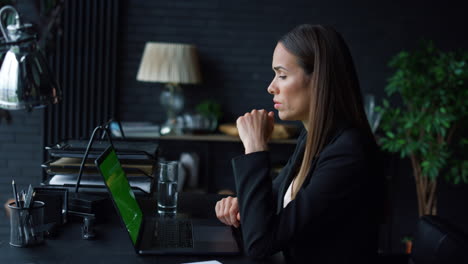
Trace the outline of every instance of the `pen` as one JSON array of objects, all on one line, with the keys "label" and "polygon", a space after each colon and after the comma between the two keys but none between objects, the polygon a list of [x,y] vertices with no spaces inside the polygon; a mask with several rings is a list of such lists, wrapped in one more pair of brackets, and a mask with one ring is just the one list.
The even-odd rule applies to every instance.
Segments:
[{"label": "pen", "polygon": [[16,185],[14,181],[14,179],[12,179],[12,184],[13,192],[15,200],[16,207],[19,207],[19,201],[17,193]]},{"label": "pen", "polygon": [[30,214],[28,218],[29,220],[29,225],[31,234],[34,240],[38,239],[36,238],[36,234],[34,228],[33,218]]},{"label": "pen", "polygon": [[28,209],[32,207],[31,205],[34,194],[34,191],[31,185],[30,184],[27,192],[27,194],[25,194],[24,203],[24,208]]},{"label": "pen", "polygon": [[23,189],[21,192],[21,197],[22,203],[19,204],[21,204],[21,208],[24,208],[26,200],[26,195]]}]

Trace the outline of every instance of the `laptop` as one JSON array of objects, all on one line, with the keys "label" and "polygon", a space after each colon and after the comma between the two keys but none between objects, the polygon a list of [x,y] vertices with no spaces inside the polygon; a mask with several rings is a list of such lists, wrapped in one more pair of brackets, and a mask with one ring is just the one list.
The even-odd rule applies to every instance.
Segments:
[{"label": "laptop", "polygon": [[109,192],[120,219],[129,235],[132,244],[138,254],[147,255],[235,255],[241,253],[231,227],[220,224],[216,219],[170,219],[158,218],[156,215],[151,217],[144,217],[141,209],[130,186],[127,178],[118,158],[115,149],[111,145],[94,161],[97,167],[104,179],[105,184]]}]

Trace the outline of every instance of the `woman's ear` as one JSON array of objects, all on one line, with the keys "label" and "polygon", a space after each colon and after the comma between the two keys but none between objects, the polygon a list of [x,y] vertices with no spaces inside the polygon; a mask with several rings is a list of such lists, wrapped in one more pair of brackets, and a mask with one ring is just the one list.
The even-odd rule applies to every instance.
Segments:
[{"label": "woman's ear", "polygon": [[313,84],[313,73],[309,74],[305,74],[304,79],[304,86],[306,86],[310,92],[311,90],[312,92]]}]

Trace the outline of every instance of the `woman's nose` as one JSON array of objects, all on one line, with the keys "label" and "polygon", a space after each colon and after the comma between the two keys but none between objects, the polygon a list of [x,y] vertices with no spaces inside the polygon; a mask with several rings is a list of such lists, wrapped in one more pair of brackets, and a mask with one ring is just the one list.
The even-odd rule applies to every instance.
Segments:
[{"label": "woman's nose", "polygon": [[277,90],[274,86],[274,82],[275,81],[271,82],[267,89],[268,93],[271,94],[275,94],[276,90]]}]

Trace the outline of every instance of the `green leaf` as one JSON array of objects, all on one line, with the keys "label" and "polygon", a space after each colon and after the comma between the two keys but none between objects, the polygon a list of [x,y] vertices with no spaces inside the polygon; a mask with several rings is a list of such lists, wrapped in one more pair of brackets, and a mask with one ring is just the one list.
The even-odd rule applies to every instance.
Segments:
[{"label": "green leaf", "polygon": [[423,168],[427,168],[430,167],[430,163],[427,161],[423,161],[421,164],[421,165]]},{"label": "green leaf", "polygon": [[214,116],[218,121],[222,115],[221,106],[218,102],[214,101],[215,100],[207,99],[209,100],[205,100],[195,106],[198,113],[207,117]]},{"label": "green leaf", "polygon": [[400,154],[400,158],[402,159],[406,157],[406,152],[405,151],[401,151]]},{"label": "green leaf", "polygon": [[385,108],[389,108],[389,103],[387,99],[384,99],[383,101],[383,105]]}]

